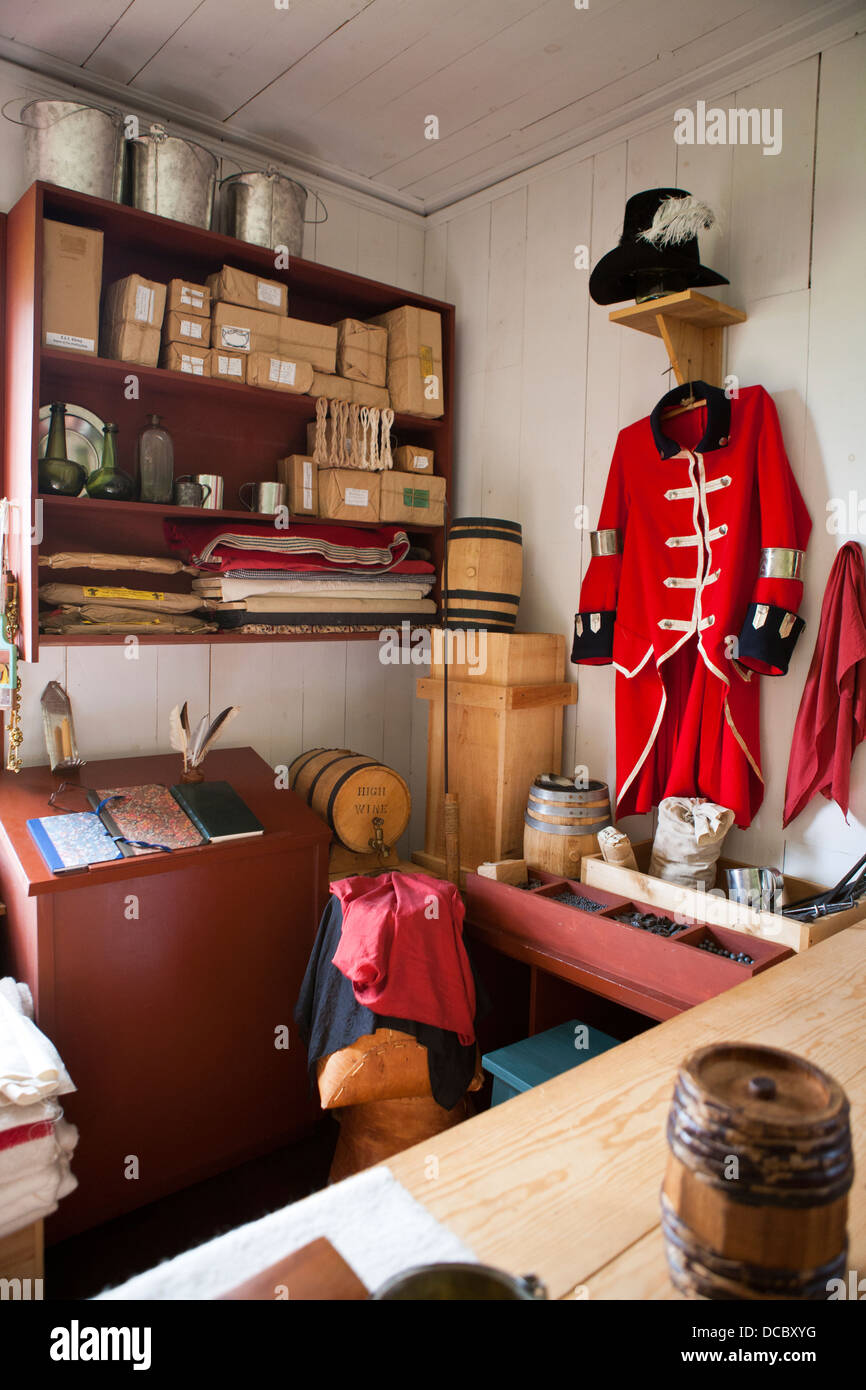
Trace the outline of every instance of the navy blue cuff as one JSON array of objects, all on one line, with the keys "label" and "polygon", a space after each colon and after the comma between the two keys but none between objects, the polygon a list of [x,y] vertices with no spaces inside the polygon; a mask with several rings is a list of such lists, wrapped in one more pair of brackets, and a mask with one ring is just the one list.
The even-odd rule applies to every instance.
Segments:
[{"label": "navy blue cuff", "polygon": [[749,606],[739,638],[737,658],[742,665],[761,674],[774,675],[783,675],[787,673],[790,659],[797,641],[805,625],[803,619],[782,607],[770,604],[758,604],[753,602]]},{"label": "navy blue cuff", "polygon": [[605,610],[600,612],[581,612],[575,615],[575,625],[571,661],[576,664],[603,664],[612,662],[615,610]]}]

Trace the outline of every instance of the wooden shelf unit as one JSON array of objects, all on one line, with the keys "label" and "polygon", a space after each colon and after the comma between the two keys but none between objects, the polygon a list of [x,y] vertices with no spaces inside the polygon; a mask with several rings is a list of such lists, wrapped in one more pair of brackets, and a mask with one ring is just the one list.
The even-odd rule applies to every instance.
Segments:
[{"label": "wooden shelf unit", "polygon": [[[397,288],[293,257],[287,269],[274,269],[274,252],[219,234],[47,184],[35,182],[8,214],[5,284],[5,454],[0,493],[16,500],[21,526],[13,541],[12,564],[20,585],[22,658],[35,661],[40,644],[78,646],[113,644],[123,638],[100,635],[38,635],[38,552],[75,549],[170,555],[162,524],[165,519],[256,520],[235,501],[241,483],[275,478],[277,458],[307,452],[306,424],[315,420],[316,399],[43,347],[41,343],[43,217],[104,231],[103,286],[134,272],[164,283],[176,275],[200,283],[225,263],[287,283],[291,316],[327,324],[344,317],[368,318],[405,303],[433,309],[442,315],[445,414],[440,420],[397,414],[391,443],[417,444],[434,450],[436,474],[446,477],[448,497],[453,494],[454,306]],[[175,443],[175,474],[214,472],[224,475],[227,507],[223,512],[39,495],[37,483],[38,409],[54,399],[81,405],[118,424],[119,467],[134,474],[137,437],[150,412],[160,414]],[[302,634],[273,637],[229,633],[140,637],[143,642],[177,643],[371,639],[371,633]],[[406,525],[411,537],[429,550],[439,575],[444,551],[443,527]],[[43,534],[39,546],[29,543],[37,499],[42,502]],[[99,571],[64,570],[64,582],[93,583]],[[159,576],[160,589],[188,589],[189,576]],[[129,399],[128,378],[135,377],[138,391]]]}]

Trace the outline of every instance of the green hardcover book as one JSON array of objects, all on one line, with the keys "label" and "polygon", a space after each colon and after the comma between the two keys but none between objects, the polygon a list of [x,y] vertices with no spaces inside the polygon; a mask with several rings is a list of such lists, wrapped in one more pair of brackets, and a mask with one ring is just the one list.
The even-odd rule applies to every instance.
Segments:
[{"label": "green hardcover book", "polygon": [[205,782],[198,783],[183,783],[171,787],[171,793],[196,827],[211,842],[218,842],[264,834],[264,827],[228,782],[223,781]]}]

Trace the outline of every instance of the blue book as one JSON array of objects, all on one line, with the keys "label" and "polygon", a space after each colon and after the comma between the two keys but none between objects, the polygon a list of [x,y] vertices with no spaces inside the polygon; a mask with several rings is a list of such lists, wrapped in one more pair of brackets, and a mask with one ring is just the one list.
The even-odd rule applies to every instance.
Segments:
[{"label": "blue book", "polygon": [[54,873],[59,874],[85,869],[92,864],[119,859],[125,857],[97,814],[82,812],[30,819],[26,822],[28,830],[47,865]]}]

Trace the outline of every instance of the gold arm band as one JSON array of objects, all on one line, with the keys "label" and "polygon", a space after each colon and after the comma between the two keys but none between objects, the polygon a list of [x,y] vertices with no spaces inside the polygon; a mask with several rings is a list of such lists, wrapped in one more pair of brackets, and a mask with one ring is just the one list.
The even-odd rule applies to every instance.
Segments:
[{"label": "gold arm band", "polygon": [[590,533],[591,555],[594,557],[615,555],[620,552],[621,548],[619,532],[614,529],[597,530]]},{"label": "gold arm band", "polygon": [[804,552],[800,550],[775,547],[762,549],[758,578],[793,579],[802,580],[803,575]]}]

